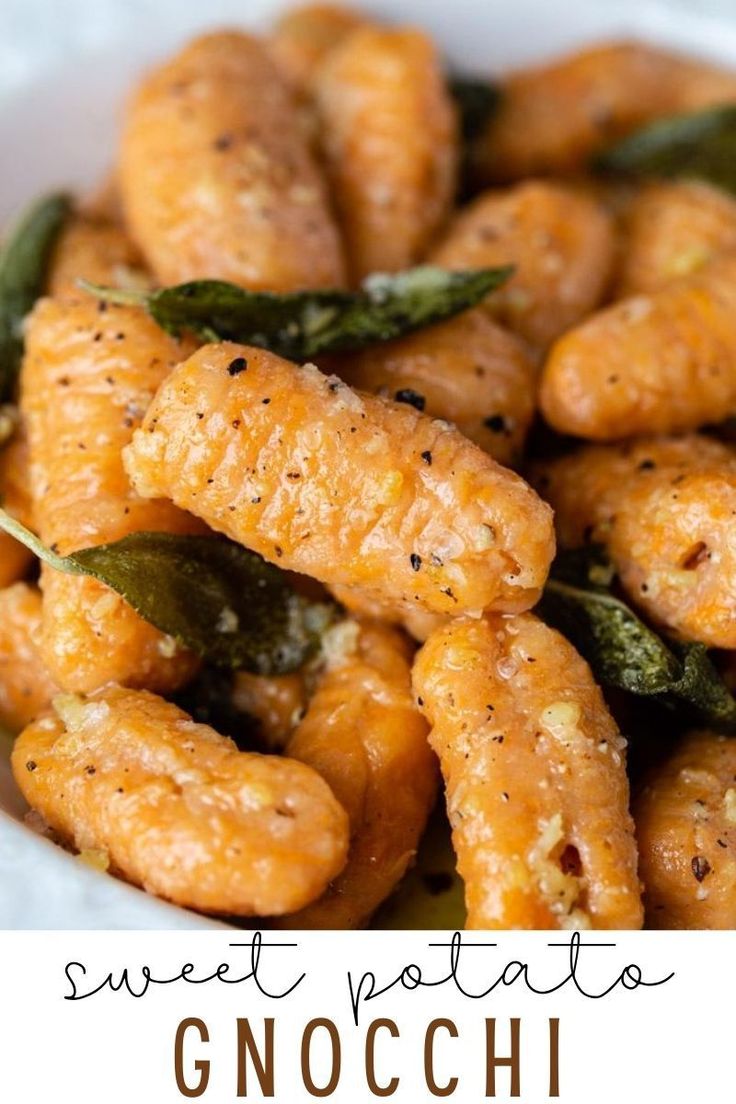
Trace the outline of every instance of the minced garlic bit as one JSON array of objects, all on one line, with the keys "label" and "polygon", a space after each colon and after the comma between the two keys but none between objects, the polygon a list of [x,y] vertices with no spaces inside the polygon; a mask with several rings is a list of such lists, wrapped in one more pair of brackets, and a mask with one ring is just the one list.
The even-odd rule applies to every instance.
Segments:
[{"label": "minced garlic bit", "polygon": [[729,822],[736,823],[736,789],[730,788],[725,792],[724,801],[725,817]]},{"label": "minced garlic bit", "polygon": [[333,669],[340,666],[357,652],[360,630],[358,622],[346,619],[328,628],[324,633],[322,639],[322,656],[327,669]]},{"label": "minced garlic bit", "polygon": [[89,848],[81,850],[77,857],[83,864],[95,870],[102,872],[108,872],[110,865],[110,858],[109,854],[106,850]]},{"label": "minced garlic bit", "polygon": [[581,718],[581,710],[579,704],[572,702],[558,701],[544,709],[540,716],[541,724],[554,736],[559,738],[567,736],[576,729]]},{"label": "minced garlic bit", "polygon": [[10,404],[0,405],[0,446],[5,444],[14,434],[17,428],[19,421],[19,412],[16,406]]},{"label": "minced garlic bit", "polygon": [[215,627],[217,632],[223,634],[232,634],[238,631],[239,625],[239,616],[229,607],[224,607],[220,613]]},{"label": "minced garlic bit", "polygon": [[175,638],[167,634],[158,641],[157,648],[160,655],[164,658],[172,658],[177,654],[178,648],[178,644]]}]

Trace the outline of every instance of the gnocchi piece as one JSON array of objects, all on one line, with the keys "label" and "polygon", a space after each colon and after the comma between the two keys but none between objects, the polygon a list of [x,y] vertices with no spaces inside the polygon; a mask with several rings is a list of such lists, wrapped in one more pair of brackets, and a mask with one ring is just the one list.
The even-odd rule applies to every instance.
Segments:
[{"label": "gnocchi piece", "polygon": [[80,850],[99,849],[108,853],[112,870],[145,889],[184,907],[240,916],[278,914],[300,908],[317,898],[345,864],[348,842],[347,816],[316,771],[285,757],[238,752],[233,742],[207,726],[196,724],[182,710],[150,693],[112,686],[88,698],[67,694],[54,699],[54,710],[28,727],[17,740],[12,756],[13,775],[26,800],[63,839]]},{"label": "gnocchi piece", "polygon": [[[449,425],[426,417],[411,406],[354,392],[336,377],[327,377],[310,365],[300,367],[260,349],[225,343],[203,347],[174,371],[159,390],[124,459],[137,493],[149,498],[167,497],[214,528],[284,567],[327,583],[365,587],[370,596],[442,614],[492,607],[511,611],[530,607],[539,596],[553,553],[551,513],[522,479],[499,465]],[[242,358],[247,368],[232,376],[228,366]]]},{"label": "gnocchi piece", "polygon": [[[27,527],[33,527],[28,448],[25,432],[21,427],[10,442],[0,449],[0,506]],[[23,578],[34,559],[32,553],[8,534],[1,532],[0,537],[0,590]]]},{"label": "gnocchi piece", "polygon": [[78,283],[80,278],[105,286],[132,287],[147,287],[149,283],[141,256],[121,227],[113,222],[76,214],[62,229],[50,260],[47,293],[53,297],[76,296],[80,294]]},{"label": "gnocchi piece", "polygon": [[[31,450],[34,522],[42,539],[64,555],[80,548],[111,542],[136,531],[200,532],[201,525],[166,502],[150,502],[135,495],[123,470],[121,451],[140,422],[155,389],[188,347],[168,336],[139,309],[99,304],[88,298],[78,300],[40,299],[26,324],[26,351],[21,378],[22,404]],[[44,565],[40,579],[44,598],[41,652],[52,677],[63,689],[86,692],[112,681],[168,692],[183,683],[193,672],[194,657],[177,649],[173,641],[141,619],[119,595],[92,578],[62,574]]]},{"label": "gnocchi piece", "polygon": [[199,278],[220,278],[257,290],[283,291],[341,285],[344,277],[340,240],[331,216],[324,183],[294,109],[292,99],[264,45],[246,34],[223,32],[198,38],[167,64],[147,76],[129,107],[122,140],[121,181],[126,218],[134,237],[158,279],[166,285]]},{"label": "gnocchi piece", "polygon": [[537,373],[530,354],[522,342],[496,324],[482,309],[476,309],[394,341],[380,344],[345,359],[337,371],[352,387],[412,404],[431,415],[448,421],[502,464],[513,464],[519,460],[534,413]]},{"label": "gnocchi piece", "polygon": [[617,445],[585,447],[568,456],[539,466],[533,479],[554,509],[559,542],[564,547],[578,547],[589,541],[604,544],[628,594],[655,621],[675,631],[680,636],[716,647],[736,648],[736,547],[733,536],[736,507],[736,452],[711,438],[693,435],[677,439],[655,438]]},{"label": "gnocchi piece", "polygon": [[736,410],[736,252],[716,259],[692,276],[682,278],[652,293],[625,299],[598,313],[564,335],[552,349],[543,370],[539,402],[546,420],[559,432],[602,441],[637,435],[686,431],[723,420]]},{"label": "gnocchi piece", "polygon": [[346,867],[321,898],[297,914],[285,918],[280,925],[292,928],[355,928],[365,926],[374,911],[395,888],[413,858],[437,794],[436,760],[427,742],[427,725],[414,704],[411,689],[411,647],[400,633],[384,626],[348,621],[333,627],[328,645],[328,665],[317,686],[305,716],[288,745],[286,754],[314,768],[324,778],[350,817],[351,843]]},{"label": "gnocchi piece", "polygon": [[477,143],[474,153],[475,172],[481,183],[506,182],[537,174],[566,174],[584,170],[595,153],[632,130],[659,117],[736,99],[736,75],[711,65],[689,59],[638,42],[616,41],[594,46],[537,67],[511,74],[503,83],[500,104]]},{"label": "gnocchi piece", "polygon": [[310,3],[288,9],[280,15],[269,38],[270,51],[283,77],[299,92],[307,92],[322,62],[354,30],[363,25],[366,21],[359,13],[346,6],[328,3]]},{"label": "gnocchi piece", "polygon": [[351,276],[355,282],[374,272],[399,272],[422,258],[434,235],[448,216],[456,189],[458,164],[458,123],[437,52],[430,39],[417,30],[366,26],[353,32],[329,55],[315,77],[314,92],[326,164],[345,238]]},{"label": "gnocchi piece", "polygon": [[430,257],[432,263],[454,270],[470,269],[513,264],[516,270],[510,280],[486,300],[485,307],[497,321],[541,349],[596,308],[606,291],[613,269],[615,246],[613,218],[600,203],[580,189],[541,181],[529,181],[504,191],[486,191],[458,213]]},{"label": "gnocchi piece", "polygon": [[465,881],[469,929],[530,928],[641,928],[642,917],[633,826],[628,809],[629,794],[624,759],[625,745],[586,664],[563,637],[528,613],[517,617],[458,618],[431,636],[419,654],[414,667],[414,686],[418,702],[431,726],[430,743],[440,757],[459,872]]},{"label": "gnocchi piece", "polygon": [[647,184],[638,191],[625,213],[622,262],[617,281],[617,297],[622,298],[656,292],[676,279],[696,273],[717,256],[729,250],[736,250],[736,201],[724,191],[696,181],[675,181]]},{"label": "gnocchi piece", "polygon": [[641,875],[644,883],[647,926],[656,929],[735,929],[736,922],[736,741],[707,731],[695,731],[685,736],[666,761],[653,772],[634,803]]},{"label": "gnocchi piece", "polygon": [[304,676],[301,672],[280,676],[262,676],[239,670],[234,676],[232,703],[235,709],[251,716],[259,723],[259,744],[263,744],[268,751],[278,752],[283,750],[306,709],[307,689]]},{"label": "gnocchi piece", "polygon": [[24,728],[38,713],[47,708],[52,698],[58,691],[48,674],[38,651],[37,643],[41,621],[41,597],[38,589],[25,583],[17,583],[0,591],[0,726],[14,732]]}]

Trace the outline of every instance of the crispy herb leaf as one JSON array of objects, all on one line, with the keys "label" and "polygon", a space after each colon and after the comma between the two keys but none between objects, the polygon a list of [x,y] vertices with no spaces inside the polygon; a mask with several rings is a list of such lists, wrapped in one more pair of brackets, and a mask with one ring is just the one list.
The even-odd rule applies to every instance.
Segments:
[{"label": "crispy herb leaf", "polygon": [[40,200],[28,209],[11,231],[0,253],[0,403],[12,398],[23,350],[22,324],[25,317],[42,291],[49,253],[70,209],[70,201],[66,195],[54,194]]},{"label": "crispy herb leaf", "polygon": [[501,95],[499,87],[491,82],[478,77],[467,76],[453,73],[448,77],[448,88],[457,108],[460,122],[460,132],[463,142],[470,143],[478,137],[498,105]]},{"label": "crispy herb leaf", "polygon": [[685,710],[696,720],[727,731],[736,730],[736,703],[711,661],[703,644],[684,644],[662,637],[642,622],[626,603],[611,593],[612,569],[602,559],[597,549],[561,555],[555,563],[540,606],[542,617],[567,636],[590,665],[597,680],[606,685],[651,698],[669,708]]},{"label": "crispy herb leaf", "polygon": [[428,929],[463,930],[467,921],[464,897],[464,884],[457,870],[456,858],[452,845],[450,828],[442,800],[433,813],[419,847],[415,864],[407,873],[395,892],[376,913],[370,926],[375,929]]},{"label": "crispy herb leaf", "polygon": [[148,293],[99,287],[81,281],[81,287],[110,302],[142,304],[162,328],[175,335],[186,329],[206,340],[229,340],[265,348],[293,360],[306,360],[320,353],[355,350],[379,342],[390,340],[473,307],[511,275],[511,267],[454,273],[424,265],[393,276],[375,275],[366,280],[360,293],[328,290],[279,294],[249,291],[224,281],[200,280]]},{"label": "crispy herb leaf", "polygon": [[736,194],[736,105],[728,105],[664,119],[644,127],[597,156],[594,166],[602,171],[623,173],[640,177],[693,178],[702,180]]},{"label": "crispy herb leaf", "polygon": [[264,675],[284,674],[299,668],[318,648],[321,633],[331,619],[333,607],[308,601],[294,591],[284,572],[238,544],[217,536],[191,536],[149,532],[133,534],[111,544],[84,549],[64,557],[57,555],[14,519],[0,509],[0,527],[21,541],[52,567],[63,572],[93,576],[119,593],[143,618],[217,666],[245,670]]}]

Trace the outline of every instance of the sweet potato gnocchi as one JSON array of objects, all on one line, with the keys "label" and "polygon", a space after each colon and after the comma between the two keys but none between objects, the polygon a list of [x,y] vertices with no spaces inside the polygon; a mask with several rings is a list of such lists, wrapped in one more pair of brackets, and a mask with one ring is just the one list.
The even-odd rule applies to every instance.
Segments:
[{"label": "sweet potato gnocchi", "polygon": [[34,202],[0,249],[0,725],[15,736],[11,772],[36,821],[64,848],[102,854],[106,872],[185,908],[264,927],[338,929],[398,923],[491,929],[736,928],[736,451],[736,72],[637,42],[604,41],[510,74],[452,70],[427,30],[334,3],[288,9],[260,35],[236,26],[201,35],[142,75],[125,105],[114,169],[86,197],[55,194]]}]

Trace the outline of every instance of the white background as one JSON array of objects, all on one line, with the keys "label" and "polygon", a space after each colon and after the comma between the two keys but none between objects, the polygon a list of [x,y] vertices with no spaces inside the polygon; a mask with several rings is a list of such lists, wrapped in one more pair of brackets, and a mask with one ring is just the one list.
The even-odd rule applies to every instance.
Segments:
[{"label": "white background", "polygon": [[[372,1018],[392,1017],[401,1029],[400,1041],[379,1034],[376,1074],[385,1081],[396,1075],[402,1079],[393,1100],[408,1104],[431,1100],[423,1079],[424,1033],[432,1017],[449,1017],[458,1024],[459,1039],[437,1035],[436,1076],[439,1083],[454,1075],[461,1080],[451,1101],[478,1102],[485,1098],[484,1017],[496,1016],[499,1054],[507,1052],[510,1016],[521,1016],[521,1101],[538,1104],[548,1099],[548,1018],[560,1017],[561,1102],[571,1104],[721,1104],[734,1100],[734,956],[736,936],[729,933],[641,933],[609,937],[609,933],[583,933],[583,943],[617,942],[615,949],[582,949],[578,976],[591,991],[611,983],[629,963],[639,964],[645,977],[655,981],[675,971],[674,979],[661,987],[627,992],[617,989],[606,998],[589,1001],[567,988],[551,996],[533,996],[515,984],[479,1001],[463,998],[451,984],[412,991],[400,987],[361,1006],[359,1028],[354,1028],[346,974],[352,971],[356,986],[364,971],[374,970],[379,987],[395,979],[410,962],[420,965],[428,981],[448,973],[449,950],[427,946],[449,937],[436,933],[328,933],[263,935],[266,942],[299,941],[298,949],[262,950],[262,981],[272,992],[288,986],[305,970],[307,978],[288,999],[269,1000],[259,995],[251,983],[159,986],[140,999],[108,991],[86,1000],[65,1003],[64,965],[71,959],[85,964],[90,987],[127,965],[134,988],[140,981],[140,967],[147,963],[158,977],[174,976],[189,961],[200,978],[225,961],[247,974],[250,951],[229,948],[231,940],[250,940],[248,933],[63,933],[44,936],[21,932],[0,937],[0,1099],[11,1104],[40,1104],[57,1099],[82,1104],[166,1104],[181,1100],[173,1074],[173,1043],[177,1026],[184,1017],[198,1016],[207,1023],[211,1042],[204,1047],[192,1032],[184,1058],[210,1058],[213,1069],[204,1101],[225,1104],[236,1101],[236,1018],[249,1017],[256,1039],[261,1039],[263,1016],[275,1016],[276,1101],[291,1104],[309,1100],[298,1073],[302,1030],[311,1017],[330,1017],[340,1026],[343,1077],[331,1101],[352,1104],[373,1100],[363,1076],[365,1029]],[[564,933],[467,933],[460,959],[460,974],[468,988],[483,989],[514,959],[527,963],[539,989],[564,978],[569,951],[546,947],[566,940]],[[315,1041],[313,1077],[326,1082],[326,1052]],[[508,1100],[508,1072],[498,1071],[499,1100]],[[474,945],[494,941],[497,948]]]}]

